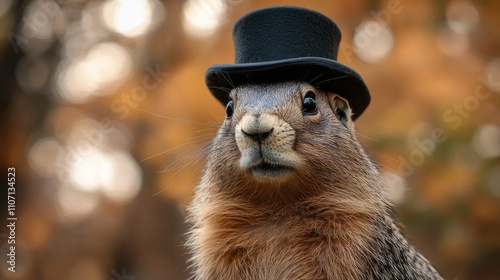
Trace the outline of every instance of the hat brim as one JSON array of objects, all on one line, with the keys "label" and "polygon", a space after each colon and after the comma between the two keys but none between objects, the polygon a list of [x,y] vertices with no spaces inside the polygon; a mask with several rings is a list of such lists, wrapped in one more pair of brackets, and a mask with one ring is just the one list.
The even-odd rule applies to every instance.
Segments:
[{"label": "hat brim", "polygon": [[214,96],[223,104],[227,104],[228,100],[228,92],[234,88],[245,84],[268,83],[295,81],[306,82],[319,89],[325,91],[337,93],[348,101],[351,107],[354,120],[362,114],[370,102],[370,95],[368,89],[360,75],[352,69],[334,60],[317,57],[302,57],[297,58],[266,62],[254,63],[228,64],[220,64],[211,66],[206,73],[206,84]]}]

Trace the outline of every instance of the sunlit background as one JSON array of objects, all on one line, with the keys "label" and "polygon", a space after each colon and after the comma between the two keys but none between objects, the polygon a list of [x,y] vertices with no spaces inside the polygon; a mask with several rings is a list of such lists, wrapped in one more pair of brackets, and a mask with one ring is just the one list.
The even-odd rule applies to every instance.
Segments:
[{"label": "sunlit background", "polygon": [[[257,8],[283,4],[305,6],[322,12],[335,20],[343,33],[338,60],[357,70],[364,78],[372,94],[372,104],[356,123],[360,141],[380,167],[389,186],[387,194],[397,207],[398,217],[412,241],[448,279],[499,279],[500,268],[500,1],[432,0],[346,1],[156,0],[109,0],[103,1],[69,0],[1,0],[0,5],[0,55],[1,173],[6,183],[7,167],[16,166],[17,210],[16,273],[7,271],[6,256],[8,248],[5,228],[0,229],[0,279],[88,280],[127,279],[188,279],[186,250],[181,246],[187,227],[183,221],[203,164],[206,148],[225,112],[204,86],[204,71],[212,64],[234,62],[231,26],[242,15]],[[0,217],[5,221],[7,207],[4,196]]]}]

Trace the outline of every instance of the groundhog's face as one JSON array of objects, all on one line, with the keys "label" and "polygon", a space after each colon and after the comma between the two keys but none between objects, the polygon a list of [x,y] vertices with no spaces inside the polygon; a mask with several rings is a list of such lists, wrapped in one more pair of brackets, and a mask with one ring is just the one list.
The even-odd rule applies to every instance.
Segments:
[{"label": "groundhog's face", "polygon": [[[346,100],[336,94],[322,92],[306,83],[285,83],[269,85],[255,85],[240,87],[233,90],[230,95],[230,100],[226,107],[227,115],[218,136],[230,137],[234,135],[234,141],[229,141],[225,145],[236,145],[239,155],[224,158],[229,161],[233,160],[238,172],[242,172],[256,181],[262,183],[276,183],[280,184],[294,177],[315,177],[326,172],[345,172],[343,156],[347,153],[353,152],[358,148],[352,146],[355,141],[350,109]],[[216,147],[220,152],[224,154],[225,146]],[[226,147],[229,154],[231,147]]]}]

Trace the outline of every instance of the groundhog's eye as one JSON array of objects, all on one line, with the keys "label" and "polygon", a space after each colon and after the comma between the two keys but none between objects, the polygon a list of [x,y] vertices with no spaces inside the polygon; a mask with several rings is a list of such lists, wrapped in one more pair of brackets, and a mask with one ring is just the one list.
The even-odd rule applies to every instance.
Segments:
[{"label": "groundhog's eye", "polygon": [[304,96],[302,104],[302,109],[303,113],[309,115],[313,115],[317,113],[317,108],[315,98],[315,93],[312,91],[307,91],[305,95]]},{"label": "groundhog's eye", "polygon": [[234,112],[234,103],[232,99],[230,97],[230,99],[226,106],[226,118],[231,118]]}]

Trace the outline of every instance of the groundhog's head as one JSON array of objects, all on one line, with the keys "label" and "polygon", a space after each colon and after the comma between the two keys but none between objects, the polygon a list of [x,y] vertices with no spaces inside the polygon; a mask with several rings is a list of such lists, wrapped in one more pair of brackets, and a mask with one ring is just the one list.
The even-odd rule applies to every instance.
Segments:
[{"label": "groundhog's head", "polygon": [[347,101],[335,93],[323,92],[306,83],[291,82],[287,83],[260,85],[249,85],[236,88],[230,92],[230,99],[226,107],[226,117],[215,140],[209,160],[209,168],[212,176],[216,176],[222,184],[229,182],[232,186],[254,185],[305,185],[312,186],[332,182],[338,185],[351,185],[353,178],[367,173],[372,166],[356,139],[351,110]]}]

